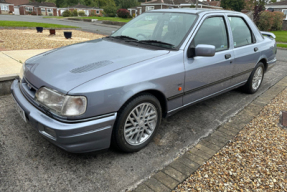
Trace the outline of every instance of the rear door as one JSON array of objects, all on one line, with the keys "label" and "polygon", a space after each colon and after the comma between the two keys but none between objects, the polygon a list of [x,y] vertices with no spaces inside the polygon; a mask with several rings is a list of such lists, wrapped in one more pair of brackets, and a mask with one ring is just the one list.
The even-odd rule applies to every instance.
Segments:
[{"label": "rear door", "polygon": [[260,50],[258,45],[257,45],[255,37],[248,23],[243,17],[236,15],[228,15],[228,21],[230,24],[230,28],[232,36],[235,58],[233,66],[233,77],[231,81],[232,84],[236,84],[241,83],[248,80],[248,78],[250,75],[253,69],[256,65],[261,54],[261,50]]},{"label": "rear door", "polygon": [[230,47],[228,32],[227,27],[227,18],[222,14],[217,14],[212,16],[208,15],[204,17],[197,30],[191,40],[190,47],[195,47],[199,44],[204,44],[213,45],[216,47],[216,51],[215,56],[211,57],[198,57],[188,58],[186,53],[184,58],[186,72],[185,79],[185,92],[183,98],[183,104],[186,105],[191,104],[202,99],[206,97],[211,96],[229,87],[230,87],[230,79],[232,75],[232,62],[234,58],[234,54],[232,49]]}]

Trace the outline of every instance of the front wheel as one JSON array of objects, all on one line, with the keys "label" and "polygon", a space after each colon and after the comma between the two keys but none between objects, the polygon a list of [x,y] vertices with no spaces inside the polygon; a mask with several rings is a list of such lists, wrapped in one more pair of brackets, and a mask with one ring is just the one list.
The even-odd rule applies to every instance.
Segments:
[{"label": "front wheel", "polygon": [[160,124],[162,115],[161,107],[159,102],[156,97],[150,94],[143,94],[136,97],[129,102],[119,111],[118,116],[113,132],[113,143],[116,147],[122,151],[127,152],[135,152],[140,150],[146,146],[152,139],[156,131]]},{"label": "front wheel", "polygon": [[247,93],[252,94],[256,92],[257,92],[261,85],[263,81],[264,75],[264,64],[260,62],[257,65],[251,74],[246,84],[242,87],[243,91]]}]

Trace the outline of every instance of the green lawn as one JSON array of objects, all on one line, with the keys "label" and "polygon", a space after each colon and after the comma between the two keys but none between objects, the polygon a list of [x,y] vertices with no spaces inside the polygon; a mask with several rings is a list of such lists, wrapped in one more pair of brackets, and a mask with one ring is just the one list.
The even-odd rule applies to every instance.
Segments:
[{"label": "green lawn", "polygon": [[79,27],[71,26],[64,25],[52,24],[45,23],[29,22],[13,21],[0,21],[0,27],[36,27],[53,28],[77,28]]},{"label": "green lawn", "polygon": [[[103,20],[109,21],[124,22],[126,23],[130,21],[131,20],[133,19],[131,18],[127,18],[127,19],[116,17],[100,17],[95,16],[91,17],[74,17],[72,18],[83,19],[97,19],[102,21]],[[51,18],[62,19],[66,17],[58,16],[46,16],[42,18]]]},{"label": "green lawn", "polygon": [[286,48],[287,48],[287,44],[277,44],[277,47]]},{"label": "green lawn", "polygon": [[129,22],[129,21],[133,19],[131,18],[127,18],[127,19],[116,17],[98,17],[94,16],[96,17],[79,17],[77,18],[84,19],[93,19],[104,20],[109,21],[124,22]]},{"label": "green lawn", "polygon": [[287,44],[287,31],[270,31],[276,35],[276,41],[279,42],[286,42]]}]

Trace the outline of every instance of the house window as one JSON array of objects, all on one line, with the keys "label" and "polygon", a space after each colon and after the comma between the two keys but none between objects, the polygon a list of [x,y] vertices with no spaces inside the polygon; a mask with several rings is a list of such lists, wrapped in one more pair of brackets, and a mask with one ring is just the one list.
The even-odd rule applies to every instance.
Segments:
[{"label": "house window", "polygon": [[97,9],[96,14],[100,14],[100,11],[98,10]]},{"label": "house window", "polygon": [[8,5],[1,5],[1,10],[4,11],[8,11],[9,10]]},{"label": "house window", "polygon": [[146,11],[149,11],[154,10],[154,6],[146,6]]},{"label": "house window", "polygon": [[47,9],[47,12],[52,12],[52,9]]},{"label": "house window", "polygon": [[41,8],[41,12],[45,12],[45,8]]},{"label": "house window", "polygon": [[33,10],[33,8],[31,7],[25,7],[25,10],[28,12],[32,12]]},{"label": "house window", "polygon": [[282,9],[282,11],[285,15],[285,20],[287,20],[287,9]]}]

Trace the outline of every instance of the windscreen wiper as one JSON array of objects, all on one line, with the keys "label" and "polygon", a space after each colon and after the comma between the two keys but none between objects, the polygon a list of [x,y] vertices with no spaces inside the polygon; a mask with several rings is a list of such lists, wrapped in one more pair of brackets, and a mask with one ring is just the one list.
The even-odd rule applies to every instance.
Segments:
[{"label": "windscreen wiper", "polygon": [[141,43],[153,45],[161,45],[168,46],[172,48],[176,47],[172,44],[156,40],[142,40],[138,42]]},{"label": "windscreen wiper", "polygon": [[113,38],[126,40],[133,41],[139,41],[136,39],[128,36],[122,35],[118,36],[110,36],[107,38]]}]

